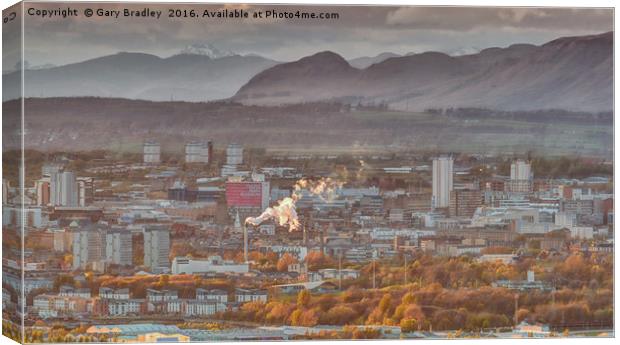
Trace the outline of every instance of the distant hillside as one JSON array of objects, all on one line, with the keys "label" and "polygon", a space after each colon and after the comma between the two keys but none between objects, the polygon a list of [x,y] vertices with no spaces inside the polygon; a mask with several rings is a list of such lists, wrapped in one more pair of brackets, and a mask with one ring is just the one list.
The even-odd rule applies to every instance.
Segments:
[{"label": "distant hillside", "polygon": [[401,55],[389,52],[385,52],[372,57],[367,56],[355,58],[348,61],[350,65],[356,68],[363,69],[367,68],[373,64],[382,62],[390,58],[396,57],[400,57]]},{"label": "distant hillside", "polygon": [[[313,103],[278,106],[250,106],[227,102],[196,103],[184,102],[158,102],[91,97],[87,98],[25,98],[25,147],[42,151],[58,150],[69,151],[108,149],[118,152],[140,152],[143,140],[155,139],[161,142],[165,151],[183,152],[183,144],[189,141],[211,139],[218,148],[234,141],[249,146],[282,150],[321,150],[325,152],[335,152],[411,150],[424,151],[498,153],[506,154],[530,151],[541,153],[591,155],[611,157],[613,150],[612,113],[593,114],[561,111],[527,112],[500,112],[482,109],[433,110],[426,112],[398,112],[376,107],[352,107],[335,103]],[[19,145],[21,141],[16,130],[20,124],[18,101],[3,102],[3,143],[5,150]]]},{"label": "distant hillside", "polygon": [[292,62],[277,65],[258,74],[240,89],[232,99],[246,104],[264,104],[269,105],[330,100],[338,100],[352,103],[377,104],[385,102],[393,108],[408,110],[423,110],[429,108],[448,108],[467,107],[506,110],[522,110],[563,109],[573,111],[610,111],[613,107],[613,32],[598,35],[560,38],[539,46],[521,44],[503,48],[488,48],[476,54],[453,57],[442,53],[430,52],[386,59],[362,69],[354,68],[337,54],[330,52],[323,52]]},{"label": "distant hillside", "polygon": [[[231,97],[242,85],[259,72],[276,64],[274,61],[257,56],[244,56],[236,55],[220,57],[221,53],[213,58],[208,55],[204,47],[192,47],[193,51],[187,48],[184,53],[167,58],[160,58],[154,55],[138,53],[121,53],[63,66],[25,71],[25,88],[27,97],[66,97],[81,96],[118,97],[159,101],[177,100],[192,101],[206,101]],[[3,75],[3,82],[5,89],[3,96],[4,100],[17,98],[19,90],[19,71]]]}]

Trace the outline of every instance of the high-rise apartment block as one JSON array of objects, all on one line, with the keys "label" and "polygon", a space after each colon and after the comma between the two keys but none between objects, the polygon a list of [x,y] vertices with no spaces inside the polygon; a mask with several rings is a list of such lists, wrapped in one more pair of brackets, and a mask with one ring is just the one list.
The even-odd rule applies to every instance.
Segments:
[{"label": "high-rise apartment block", "polygon": [[49,195],[49,202],[51,206],[65,206],[74,207],[79,205],[78,192],[78,184],[74,173],[69,171],[64,171],[60,172],[52,172],[50,176],[50,181],[49,186],[50,190]]},{"label": "high-rise apartment block", "polygon": [[159,143],[154,141],[148,141],[143,144],[143,162],[149,164],[156,164],[161,162],[161,147]]},{"label": "high-rise apartment block", "polygon": [[511,173],[510,180],[506,186],[508,192],[521,193],[528,193],[532,191],[532,185],[533,175],[531,169],[531,165],[527,162],[523,160],[519,159],[511,164]]},{"label": "high-rise apartment block", "polygon": [[92,203],[94,196],[94,179],[91,177],[76,177],[73,172],[65,171],[57,171],[44,176],[35,182],[36,205],[41,206],[50,206],[83,207]]},{"label": "high-rise apartment block", "polygon": [[81,208],[82,207],[92,204],[94,197],[94,178],[90,177],[77,177],[76,180],[77,184],[78,204]]},{"label": "high-rise apartment block", "polygon": [[210,163],[212,155],[212,142],[208,141],[209,142],[193,142],[185,144],[185,163],[202,163],[206,164]]},{"label": "high-rise apartment block", "polygon": [[229,165],[238,165],[243,164],[243,147],[238,144],[234,143],[229,145],[228,146],[226,152],[226,164]]},{"label": "high-rise apartment block", "polygon": [[72,229],[73,242],[72,246],[73,250],[73,269],[86,269],[89,264],[93,264],[101,262],[103,259],[103,240],[104,238],[102,232],[97,227],[91,226],[76,228]]},{"label": "high-rise apartment block", "polygon": [[149,225],[144,230],[144,265],[150,268],[151,272],[159,273],[168,270],[170,266],[169,256],[170,252],[170,231],[168,227],[163,225]]},{"label": "high-rise apartment block", "polygon": [[132,235],[130,231],[123,229],[111,229],[106,232],[105,251],[106,262],[123,266],[127,266],[132,265],[133,260],[132,241]]},{"label": "high-rise apartment block", "polygon": [[432,177],[432,206],[436,208],[444,208],[449,207],[450,201],[450,193],[453,189],[453,159],[450,157],[440,157],[433,160]]},{"label": "high-rise apartment block", "polygon": [[99,224],[83,226],[73,224],[70,226],[73,239],[72,243],[73,253],[73,269],[85,269],[91,265],[96,265],[102,268],[104,264],[113,264],[125,266],[133,264],[132,234],[129,230],[118,228],[110,228],[104,225]]}]

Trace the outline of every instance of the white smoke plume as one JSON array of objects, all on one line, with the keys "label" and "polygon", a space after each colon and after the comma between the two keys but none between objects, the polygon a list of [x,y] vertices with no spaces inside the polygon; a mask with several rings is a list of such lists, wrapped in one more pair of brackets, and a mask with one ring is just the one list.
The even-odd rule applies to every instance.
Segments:
[{"label": "white smoke plume", "polygon": [[294,194],[298,194],[298,197],[301,197],[301,191],[305,189],[313,195],[320,197],[324,201],[330,202],[334,200],[336,196],[336,190],[342,187],[343,183],[332,179],[328,177],[329,178],[322,178],[316,181],[303,178],[297,182],[294,188]]},{"label": "white smoke plume", "polygon": [[297,198],[295,194],[291,196],[283,199],[279,201],[277,206],[267,208],[262,214],[257,217],[250,217],[246,218],[245,223],[257,226],[270,219],[276,220],[280,226],[289,225],[289,231],[294,231],[298,229],[300,224],[298,218],[295,205]]},{"label": "white smoke plume", "polygon": [[334,199],[338,188],[342,187],[343,183],[335,181],[330,178],[322,178],[316,181],[303,178],[296,182],[291,196],[278,201],[278,205],[272,207],[268,207],[262,214],[256,217],[250,217],[246,218],[245,223],[257,226],[268,220],[273,219],[281,226],[288,225],[290,233],[299,229],[300,224],[296,210],[296,203],[302,196],[302,191],[306,190],[313,195],[315,195],[326,201],[330,201]]}]

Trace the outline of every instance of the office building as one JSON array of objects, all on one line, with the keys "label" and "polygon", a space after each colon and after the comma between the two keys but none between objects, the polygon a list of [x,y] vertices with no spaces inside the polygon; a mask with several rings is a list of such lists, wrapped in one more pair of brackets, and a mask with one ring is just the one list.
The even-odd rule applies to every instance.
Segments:
[{"label": "office building", "polygon": [[193,259],[186,257],[175,257],[173,261],[171,270],[172,274],[191,274],[210,273],[208,272],[217,273],[241,274],[249,272],[249,264],[246,263],[240,264],[228,260],[224,260],[219,256],[212,256],[206,259]]},{"label": "office building", "polygon": [[35,180],[36,202],[36,206],[46,206],[50,204],[50,177],[45,177],[36,181]]},{"label": "office building", "polygon": [[459,190],[453,190],[450,194],[450,198],[449,213],[450,217],[472,217],[478,207],[482,206],[484,198],[482,193],[480,190],[470,189],[461,189]]},{"label": "office building", "polygon": [[236,181],[232,180],[225,183],[225,192],[228,208],[259,208],[263,210],[269,206],[270,196],[270,185],[268,181]]},{"label": "office building", "polygon": [[18,229],[24,227],[24,234],[26,233],[28,227],[32,227],[39,228],[43,226],[43,222],[42,211],[40,207],[18,206],[3,206],[2,218],[3,220],[3,226],[13,226]]},{"label": "office building", "polygon": [[168,190],[168,200],[184,201],[188,201],[188,196],[189,192],[185,184],[181,181],[176,180],[173,184]]}]

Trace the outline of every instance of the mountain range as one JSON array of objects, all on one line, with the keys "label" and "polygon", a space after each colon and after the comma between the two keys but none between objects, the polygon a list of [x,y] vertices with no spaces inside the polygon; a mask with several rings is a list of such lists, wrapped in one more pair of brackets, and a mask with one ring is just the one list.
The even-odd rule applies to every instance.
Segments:
[{"label": "mountain range", "polygon": [[352,59],[348,60],[349,64],[354,67],[359,69],[363,69],[368,67],[376,63],[382,62],[390,58],[397,57],[401,57],[402,55],[390,52],[386,52],[373,56],[365,56]]},{"label": "mountain range", "polygon": [[[278,62],[259,56],[243,56],[215,49],[211,46],[203,45],[187,46],[180,54],[165,58],[149,54],[124,52],[63,66],[25,71],[26,97],[73,97],[78,96],[117,97],[158,101],[180,100],[196,102],[227,98],[232,95],[253,76]],[[3,83],[5,87],[3,94],[3,100],[13,99],[19,96],[19,72],[3,74]]]},{"label": "mountain range", "polygon": [[[390,58],[408,56],[417,54],[413,52],[409,52],[405,54],[399,54],[391,52],[384,52],[374,56],[364,56],[347,60],[349,64],[354,67],[360,69],[364,69],[369,67],[374,64],[382,62]],[[468,55],[478,53],[480,49],[473,47],[458,47],[442,52],[448,55],[453,56]]]},{"label": "mountain range", "polygon": [[[504,48],[488,48],[474,54],[463,55],[434,52],[400,55],[388,52],[374,56],[346,60],[335,52],[325,51],[290,62],[282,63],[257,55],[242,55],[219,49],[208,43],[190,45],[174,56],[163,58],[149,54],[125,52],[62,66],[43,67],[25,70],[26,97],[77,97],[88,96],[163,101],[176,100],[198,102],[227,99],[249,105],[275,105],[321,101],[336,101],[353,104],[386,104],[393,109],[414,111],[451,108],[485,108],[506,111],[525,111],[555,109],[594,112],[613,110],[613,32],[596,35],[560,38],[541,45],[517,44]],[[3,73],[3,101],[19,97],[19,72]]]},{"label": "mountain range", "polygon": [[236,93],[232,99],[245,104],[272,105],[332,100],[366,104],[387,103],[392,109],[423,110],[431,108],[454,108],[461,107],[509,110],[526,110],[559,109],[593,112],[613,110],[613,32],[596,35],[560,38],[542,45],[518,44],[503,48],[487,48],[476,54],[453,56],[437,52],[430,52],[389,58],[364,68],[356,68],[339,55],[328,51],[318,53],[293,62],[276,65],[256,75]]},{"label": "mountain range", "polygon": [[199,44],[192,44],[185,47],[180,53],[182,55],[200,55],[209,57],[211,59],[217,59],[230,56],[239,55],[231,51],[222,50],[213,45],[209,43],[201,43]]}]

